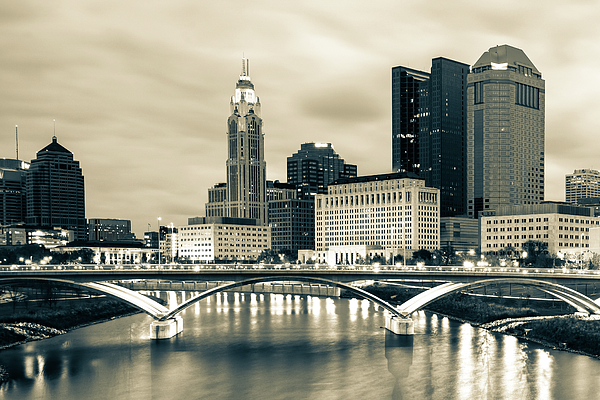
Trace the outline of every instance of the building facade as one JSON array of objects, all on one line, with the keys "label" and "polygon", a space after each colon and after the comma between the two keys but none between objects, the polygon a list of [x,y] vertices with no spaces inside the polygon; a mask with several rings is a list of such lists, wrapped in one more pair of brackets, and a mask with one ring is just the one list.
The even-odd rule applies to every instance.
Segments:
[{"label": "building facade", "polygon": [[467,78],[467,204],[468,216],[477,218],[480,211],[492,210],[502,206],[536,204],[544,200],[544,162],[545,84],[541,74],[522,50],[506,45],[492,47],[480,57],[473,67]]},{"label": "building facade", "polygon": [[448,248],[455,252],[464,253],[480,248],[480,242],[479,244],[480,234],[479,221],[475,219],[464,217],[440,217],[440,248]]},{"label": "building facade", "polygon": [[392,69],[392,171],[420,173],[419,141],[420,131],[426,126],[429,85],[430,73],[399,66]]},{"label": "building facade", "polygon": [[226,203],[227,191],[227,183],[219,183],[208,189],[208,201],[205,205],[205,212],[207,217],[223,217]]},{"label": "building facade", "polygon": [[466,148],[465,144],[466,108],[465,102],[466,80],[470,67],[466,64],[441,57],[432,60],[431,72],[427,73],[403,67],[393,67],[392,72],[392,166],[394,171],[408,171],[418,173],[425,181],[426,186],[440,188],[441,216],[466,215]]},{"label": "building facade", "polygon": [[503,206],[489,212],[490,215],[481,214],[481,251],[498,255],[514,256],[518,257],[528,241],[542,242],[550,255],[567,256],[574,253],[580,254],[588,250],[590,246],[590,229],[600,227],[600,217],[595,217],[592,208],[571,205],[566,203],[550,202],[545,202],[540,204],[526,205]]},{"label": "building facade", "polygon": [[330,264],[345,263],[353,264],[369,256],[389,257],[400,255],[404,258],[411,258],[413,252],[421,249],[434,250],[439,248],[439,189],[426,187],[424,180],[411,173],[394,173],[337,180],[328,186],[328,194],[318,194],[315,199],[315,246],[317,262],[326,262]]},{"label": "building facade", "polygon": [[6,226],[25,222],[26,214],[26,174],[30,165],[26,162],[14,159],[0,159],[0,226]]},{"label": "building facade", "polygon": [[108,241],[131,240],[135,239],[131,231],[131,220],[113,219],[105,219],[93,218],[88,220],[88,234],[89,240],[98,241]]},{"label": "building facade", "polygon": [[36,159],[32,160],[26,177],[27,199],[27,209],[26,224],[41,227],[59,228],[75,231],[75,240],[87,240],[88,236],[85,215],[85,199],[84,178],[78,161],[74,160],[71,152],[57,142],[57,138],[53,137],[52,142],[37,153]]},{"label": "building facade", "polygon": [[242,59],[242,71],[236,86],[235,93],[230,100],[230,116],[227,122],[228,156],[227,163],[227,183],[224,216],[234,218],[245,218],[256,219],[266,226],[268,222],[266,188],[266,163],[264,159],[264,140],[263,125],[261,117],[261,105],[249,76],[249,65],[248,60]]},{"label": "building facade", "polygon": [[600,171],[589,169],[580,169],[573,172],[575,173],[566,175],[565,189],[566,197],[565,202],[577,205],[580,199],[589,198],[596,198],[600,197]]},{"label": "building facade", "polygon": [[256,260],[263,251],[271,247],[270,227],[260,225],[260,221],[253,219],[232,218],[224,217],[196,217],[188,219],[188,225],[178,227],[179,235],[179,258],[185,260],[203,263],[224,260],[236,261]]},{"label": "building facade", "polygon": [[314,217],[314,200],[298,199],[293,198],[269,201],[269,223],[272,239],[271,244],[271,248],[276,251],[287,250],[295,251],[303,249],[314,249],[314,236],[315,232]]},{"label": "building facade", "polygon": [[297,198],[313,200],[315,195],[319,193],[326,193],[327,185],[340,178],[352,178],[357,176],[357,169],[356,165],[346,163],[335,151],[331,143],[316,143],[312,142],[301,144],[301,148],[298,152],[287,158],[287,176],[288,184],[295,185],[298,192]]}]

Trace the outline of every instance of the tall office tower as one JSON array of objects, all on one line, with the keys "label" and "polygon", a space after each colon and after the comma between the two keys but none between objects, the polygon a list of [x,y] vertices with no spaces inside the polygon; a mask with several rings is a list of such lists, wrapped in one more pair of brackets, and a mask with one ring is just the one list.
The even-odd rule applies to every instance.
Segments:
[{"label": "tall office tower", "polygon": [[287,158],[287,177],[288,183],[296,186],[298,199],[308,199],[312,200],[317,193],[327,193],[327,185],[340,178],[353,178],[357,176],[357,169],[356,165],[350,164],[346,164],[342,158],[336,153],[331,143],[304,143],[298,152]]},{"label": "tall office tower", "polygon": [[466,64],[441,57],[432,60],[431,72],[427,73],[403,67],[393,67],[392,72],[392,166],[394,171],[418,173],[425,181],[426,186],[440,189],[442,217],[466,215],[466,191],[465,134],[466,112],[465,101],[466,79],[470,67]]},{"label": "tall office tower", "polygon": [[259,219],[264,226],[268,223],[268,211],[266,195],[266,163],[264,159],[264,134],[262,128],[261,105],[249,76],[248,60],[244,58],[242,62],[242,70],[230,103],[230,116],[227,123],[228,131],[227,188],[224,217]]},{"label": "tall office tower", "polygon": [[26,213],[26,174],[29,168],[29,163],[14,159],[0,159],[0,226],[9,226],[20,222],[24,224]]},{"label": "tall office tower", "polygon": [[544,136],[545,84],[541,74],[522,50],[506,45],[492,47],[480,57],[473,67],[467,79],[467,197],[468,215],[477,218],[480,211],[493,210],[499,206],[525,204],[536,204],[544,200]]},{"label": "tall office tower", "polygon": [[427,97],[429,89],[430,74],[425,72],[399,66],[392,68],[392,168],[394,172],[410,172],[419,173],[420,169],[419,150],[419,136],[423,125],[428,126],[424,118],[428,115],[427,106]]},{"label": "tall office tower", "polygon": [[574,173],[566,175],[566,183],[565,187],[566,191],[566,203],[578,204],[578,200],[585,198],[595,198],[600,197],[600,172],[596,170],[586,169],[581,169],[579,170],[574,170]]},{"label": "tall office tower", "polygon": [[85,202],[84,179],[79,163],[73,159],[73,154],[57,142],[57,138],[53,137],[52,142],[37,153],[37,158],[32,160],[26,180],[27,196],[27,211],[26,224],[42,227],[57,227],[74,231],[76,240],[86,241],[88,237],[85,215]]}]

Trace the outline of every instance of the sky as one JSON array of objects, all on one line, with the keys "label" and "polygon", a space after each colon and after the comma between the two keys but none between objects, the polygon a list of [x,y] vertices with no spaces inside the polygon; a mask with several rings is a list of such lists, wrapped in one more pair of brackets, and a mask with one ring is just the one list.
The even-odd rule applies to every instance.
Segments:
[{"label": "sky", "polygon": [[484,1],[460,0],[283,1],[279,0],[233,1],[193,1],[21,0],[0,2],[0,157],[16,158],[14,125],[18,125],[19,159],[29,161],[57,135],[58,142],[72,152],[84,171],[86,196],[86,217],[129,219],[138,238],[148,229],[156,230],[158,216],[163,224],[185,225],[189,217],[204,216],[208,188],[226,180],[226,122],[229,115],[229,103],[241,70],[241,60],[244,56],[250,60],[250,75],[262,105],[268,180],[286,181],[286,159],[307,142],[330,142],[345,161],[358,166],[358,176],[391,172],[391,67],[399,65],[429,71],[432,58],[442,56],[472,65],[487,49],[505,43],[523,50],[543,76],[546,94],[546,200],[564,201],[564,176],[582,168],[600,169],[598,135],[600,76],[597,70],[600,59],[600,3],[591,1],[525,0]]}]

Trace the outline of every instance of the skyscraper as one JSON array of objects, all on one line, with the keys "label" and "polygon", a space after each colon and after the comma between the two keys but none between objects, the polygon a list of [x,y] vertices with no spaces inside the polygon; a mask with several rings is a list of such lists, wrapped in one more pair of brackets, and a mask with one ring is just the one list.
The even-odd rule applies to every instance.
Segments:
[{"label": "skyscraper", "polygon": [[350,164],[346,164],[342,158],[336,153],[331,143],[304,143],[298,152],[287,158],[287,179],[289,184],[295,185],[298,191],[298,198],[313,200],[315,195],[319,193],[326,193],[327,185],[340,178],[353,178],[357,176],[357,169],[356,165]]},{"label": "skyscraper", "polygon": [[595,198],[600,197],[600,171],[589,169],[581,169],[579,170],[575,170],[573,174],[566,175],[566,183],[565,187],[566,191],[566,202],[574,204],[578,204],[578,200],[584,198]]},{"label": "skyscraper", "polygon": [[27,200],[27,211],[26,224],[42,227],[58,227],[75,232],[75,240],[87,240],[87,231],[85,215],[85,202],[84,179],[79,163],[73,159],[73,154],[57,142],[57,138],[54,136],[51,143],[38,152],[35,159],[31,161],[30,169],[26,176]]},{"label": "skyscraper", "polygon": [[235,218],[248,218],[261,220],[262,225],[267,225],[268,219],[268,212],[266,194],[266,163],[264,159],[264,134],[262,128],[261,105],[249,76],[249,64],[245,57],[242,61],[242,72],[236,85],[235,94],[231,97],[230,108],[230,116],[227,123],[228,150],[227,169],[227,189],[225,203],[225,216]]},{"label": "skyscraper", "polygon": [[433,59],[430,73],[399,66],[392,69],[392,167],[394,171],[418,173],[425,180],[426,186],[440,188],[440,211],[442,217],[466,214],[466,189],[465,134],[466,112],[465,101],[466,79],[470,67],[466,64],[441,57]]},{"label": "skyscraper", "polygon": [[24,224],[26,213],[26,174],[29,167],[29,163],[14,159],[0,159],[0,225],[5,226],[15,224],[20,222]]},{"label": "skyscraper", "polygon": [[467,80],[467,149],[468,215],[477,218],[479,211],[492,210],[499,206],[523,204],[536,204],[544,200],[544,134],[545,84],[541,74],[522,50],[508,45],[502,45],[491,48],[482,55],[472,68]]}]

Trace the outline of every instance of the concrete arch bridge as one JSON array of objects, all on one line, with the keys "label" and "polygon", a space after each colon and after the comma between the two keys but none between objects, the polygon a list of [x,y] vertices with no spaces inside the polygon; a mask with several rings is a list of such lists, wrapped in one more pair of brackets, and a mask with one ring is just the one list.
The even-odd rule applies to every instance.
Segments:
[{"label": "concrete arch bridge", "polygon": [[183,331],[183,323],[179,313],[199,301],[219,292],[257,283],[280,281],[290,281],[320,283],[345,289],[382,307],[390,313],[386,317],[386,329],[401,335],[410,335],[415,333],[410,315],[437,300],[456,292],[469,290],[495,284],[518,284],[537,288],[576,308],[579,312],[600,315],[600,302],[594,300],[577,291],[556,283],[534,278],[510,277],[482,277],[478,279],[470,278],[468,282],[448,282],[427,290],[398,306],[393,305],[378,297],[355,286],[326,277],[309,276],[301,274],[279,274],[275,271],[270,275],[248,277],[207,290],[171,309],[140,293],[107,281],[83,281],[53,274],[49,276],[22,276],[0,277],[0,285],[30,281],[47,281],[61,283],[68,286],[84,288],[116,298],[137,308],[154,318],[151,328],[151,337],[155,339],[169,338]]}]

